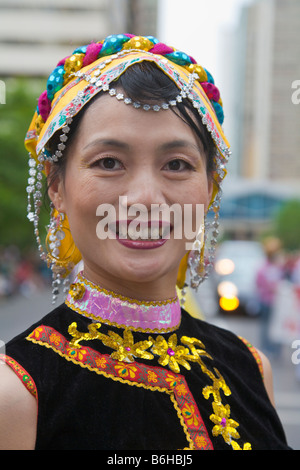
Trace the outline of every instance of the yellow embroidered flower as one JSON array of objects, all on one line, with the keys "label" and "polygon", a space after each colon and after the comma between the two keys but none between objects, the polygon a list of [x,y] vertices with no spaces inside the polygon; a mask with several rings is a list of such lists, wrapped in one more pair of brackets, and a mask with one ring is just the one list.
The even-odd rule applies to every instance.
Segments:
[{"label": "yellow embroidered flower", "polygon": [[168,374],[167,373],[166,382],[168,382],[170,386],[170,388],[174,388],[177,385],[178,379],[172,375]]},{"label": "yellow embroidered flower", "polygon": [[119,376],[123,377],[124,378],[135,378],[137,368],[131,365],[125,364],[121,364],[123,365],[118,365],[114,366]]},{"label": "yellow embroidered flower", "polygon": [[207,441],[204,436],[197,436],[195,439],[195,443],[196,443],[198,448],[205,448],[207,445]]},{"label": "yellow embroidered flower", "polygon": [[33,334],[35,338],[40,338],[40,337],[43,333],[44,329],[42,327],[38,327],[31,333],[30,337],[32,335],[33,337]]},{"label": "yellow embroidered flower", "polygon": [[177,346],[177,336],[178,335],[174,334],[169,338],[167,342],[164,337],[160,336],[157,337],[155,341],[152,337],[148,338],[153,342],[153,346],[151,350],[154,354],[161,356],[158,360],[160,365],[164,366],[168,365],[173,372],[177,373],[181,372],[180,371],[179,363],[180,364],[190,371],[191,367],[186,359],[189,359],[189,350],[183,346]]},{"label": "yellow embroidered flower", "polygon": [[185,396],[188,392],[184,384],[178,384],[176,387],[176,389],[178,396]]},{"label": "yellow embroidered flower", "polygon": [[148,371],[148,378],[149,382],[153,382],[156,383],[157,381],[157,374],[152,371]]},{"label": "yellow embroidered flower", "polygon": [[210,417],[210,419],[215,425],[212,430],[212,434],[215,436],[222,435],[222,436],[227,444],[231,444],[232,437],[236,439],[240,438],[240,436],[236,429],[239,425],[237,422],[230,418],[230,408],[228,404],[224,406],[220,403],[214,403],[212,404],[214,412]]},{"label": "yellow embroidered flower", "polygon": [[58,337],[60,336],[54,333],[52,333],[49,338],[49,341],[56,346],[60,346],[59,345],[61,341],[60,337]]},{"label": "yellow embroidered flower", "polygon": [[95,362],[96,362],[97,367],[104,368],[105,368],[106,364],[107,364],[107,360],[103,357],[99,358],[96,358]]},{"label": "yellow embroidered flower", "polygon": [[81,349],[67,348],[68,355],[73,359],[75,360],[82,361],[85,359],[87,352],[83,349]]},{"label": "yellow embroidered flower", "polygon": [[104,335],[101,337],[103,344],[111,348],[117,350],[111,354],[111,357],[116,360],[122,361],[133,362],[135,356],[143,359],[153,359],[153,355],[146,350],[152,345],[152,341],[141,341],[134,344],[134,340],[131,330],[125,329],[123,334],[123,338],[116,333],[112,331],[108,331],[108,336]]},{"label": "yellow embroidered flower", "polygon": [[190,406],[187,402],[182,409],[183,416],[184,416],[186,421],[189,426],[195,426],[195,427],[199,426],[199,420],[195,412],[195,409],[193,405],[191,404]]}]

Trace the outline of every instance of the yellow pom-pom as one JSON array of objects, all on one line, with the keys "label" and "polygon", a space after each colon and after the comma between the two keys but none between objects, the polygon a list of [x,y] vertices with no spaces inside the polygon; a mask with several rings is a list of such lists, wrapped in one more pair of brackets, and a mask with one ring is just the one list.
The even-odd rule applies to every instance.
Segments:
[{"label": "yellow pom-pom", "polygon": [[71,74],[76,72],[82,68],[83,61],[85,55],[82,53],[77,53],[79,54],[74,54],[67,59],[66,60],[64,66],[65,71],[64,80],[64,84],[66,84],[69,79]]},{"label": "yellow pom-pom", "polygon": [[123,45],[123,50],[133,49],[137,49],[141,50],[148,51],[152,48],[153,48],[153,43],[147,38],[140,36],[135,36],[132,38]]},{"label": "yellow pom-pom", "polygon": [[197,73],[199,78],[200,83],[201,82],[205,82],[208,81],[208,78],[206,73],[203,67],[197,64],[191,64],[185,67],[191,73]]}]

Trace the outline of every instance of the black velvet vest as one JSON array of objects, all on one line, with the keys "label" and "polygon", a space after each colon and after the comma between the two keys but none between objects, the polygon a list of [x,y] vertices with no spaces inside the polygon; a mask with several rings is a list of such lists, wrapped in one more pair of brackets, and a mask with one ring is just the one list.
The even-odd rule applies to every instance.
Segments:
[{"label": "black velvet vest", "polygon": [[[283,450],[288,448],[280,421],[268,398],[257,362],[249,349],[243,341],[230,332],[194,318],[182,311],[181,326],[175,331],[161,335],[143,332],[132,332],[104,324],[87,329],[94,323],[63,304],[26,331],[9,342],[6,349],[7,361],[38,399],[38,416],[36,450],[169,450],[188,449],[201,450],[264,449]],[[118,360],[122,351],[128,355],[131,349],[131,360]],[[99,330],[102,334],[96,339],[91,339]],[[73,330],[67,329],[74,321]]]}]

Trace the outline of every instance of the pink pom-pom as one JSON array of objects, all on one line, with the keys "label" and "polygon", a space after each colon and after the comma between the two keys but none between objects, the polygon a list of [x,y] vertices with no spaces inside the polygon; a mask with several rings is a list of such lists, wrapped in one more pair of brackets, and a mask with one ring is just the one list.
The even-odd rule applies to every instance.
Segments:
[{"label": "pink pom-pom", "polygon": [[98,55],[100,52],[102,48],[102,44],[98,43],[91,43],[87,48],[85,56],[83,60],[83,67],[84,67],[90,64],[95,61],[98,57]]},{"label": "pink pom-pom", "polygon": [[51,103],[47,96],[47,91],[45,90],[40,96],[38,100],[38,106],[39,112],[44,122],[46,121],[49,115],[51,108]]},{"label": "pink pom-pom", "polygon": [[66,63],[64,62],[70,57],[68,56],[64,58],[58,62],[57,66],[62,66]]},{"label": "pink pom-pom", "polygon": [[170,47],[162,43],[156,43],[153,48],[148,51],[154,54],[164,55],[167,54],[174,52],[173,48]]},{"label": "pink pom-pom", "polygon": [[125,33],[124,35],[130,38],[135,37],[135,35],[133,34]]},{"label": "pink pom-pom", "polygon": [[201,85],[209,99],[214,101],[218,102],[220,98],[220,94],[218,89],[214,84],[207,82],[202,82]]}]

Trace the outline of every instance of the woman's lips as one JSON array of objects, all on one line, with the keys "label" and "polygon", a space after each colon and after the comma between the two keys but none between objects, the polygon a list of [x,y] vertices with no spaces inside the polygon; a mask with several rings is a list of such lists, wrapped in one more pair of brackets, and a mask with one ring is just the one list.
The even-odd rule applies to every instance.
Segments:
[{"label": "woman's lips", "polygon": [[126,247],[134,249],[154,249],[159,247],[165,244],[167,240],[168,239],[150,240],[135,240],[118,238],[120,237],[117,234],[117,239],[119,243]]},{"label": "woman's lips", "polygon": [[172,231],[172,227],[169,223],[161,221],[140,222],[131,220],[126,221],[117,221],[116,226],[116,239],[124,246],[135,249],[152,249],[157,248],[165,244],[170,237],[170,232]]}]

